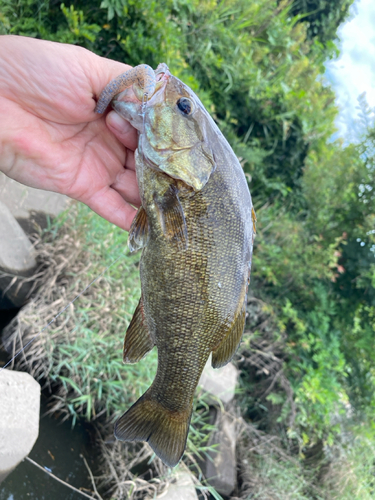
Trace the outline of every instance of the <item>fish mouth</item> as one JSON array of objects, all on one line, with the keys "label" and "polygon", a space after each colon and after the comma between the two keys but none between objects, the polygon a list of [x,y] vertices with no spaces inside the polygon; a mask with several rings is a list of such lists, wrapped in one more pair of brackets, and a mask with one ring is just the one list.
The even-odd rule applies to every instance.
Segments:
[{"label": "fish mouth", "polygon": [[158,65],[157,69],[155,71],[156,84],[154,93],[150,96],[144,93],[143,88],[136,84],[136,83],[115,96],[111,102],[112,108],[119,114],[133,125],[138,131],[142,132],[144,128],[144,117],[148,107],[150,107],[158,103],[162,103],[164,99],[165,91],[168,82],[172,75],[171,76],[168,66],[164,63]]}]

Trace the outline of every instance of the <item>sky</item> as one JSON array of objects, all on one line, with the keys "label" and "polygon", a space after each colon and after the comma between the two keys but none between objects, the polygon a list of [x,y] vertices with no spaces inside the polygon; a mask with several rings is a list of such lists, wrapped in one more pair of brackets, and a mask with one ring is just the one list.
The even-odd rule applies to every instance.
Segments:
[{"label": "sky", "polygon": [[338,130],[338,135],[346,139],[353,140],[360,133],[358,101],[359,95],[365,92],[368,105],[375,110],[375,0],[356,0],[350,9],[351,15],[348,21],[339,28],[338,33],[339,40],[337,44],[340,50],[340,57],[336,60],[327,62],[325,76],[330,83],[336,94],[336,102],[340,110],[336,123]]}]

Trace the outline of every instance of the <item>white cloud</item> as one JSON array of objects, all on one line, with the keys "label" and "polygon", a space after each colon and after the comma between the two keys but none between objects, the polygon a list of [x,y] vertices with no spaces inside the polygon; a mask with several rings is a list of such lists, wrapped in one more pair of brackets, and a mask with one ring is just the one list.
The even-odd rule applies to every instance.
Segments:
[{"label": "white cloud", "polygon": [[356,0],[351,9],[351,18],[338,30],[339,40],[340,56],[337,60],[326,62],[326,76],[336,93],[336,101],[340,109],[340,114],[337,121],[340,136],[347,137],[351,136],[356,127],[355,121],[358,117],[358,96],[366,91],[366,99],[371,108],[375,108],[375,0]]}]

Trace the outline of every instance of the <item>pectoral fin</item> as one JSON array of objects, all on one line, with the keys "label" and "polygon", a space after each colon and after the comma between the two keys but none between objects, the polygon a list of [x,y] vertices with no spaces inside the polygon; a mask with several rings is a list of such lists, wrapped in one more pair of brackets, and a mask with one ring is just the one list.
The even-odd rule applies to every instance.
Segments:
[{"label": "pectoral fin", "polygon": [[246,313],[245,302],[242,308],[236,318],[232,326],[222,341],[216,349],[212,353],[212,364],[213,368],[219,368],[227,364],[231,360],[235,353],[241,341],[244,329]]},{"label": "pectoral fin", "polygon": [[196,191],[200,191],[206,184],[212,172],[215,168],[215,164],[213,156],[209,147],[203,141],[194,147],[180,150],[169,156],[167,160],[163,164],[159,165],[160,169],[173,178],[181,180],[191,187]]},{"label": "pectoral fin", "polygon": [[143,318],[143,308],[142,297],[139,302],[125,336],[123,354],[123,359],[125,363],[136,363],[146,355],[155,345],[154,341],[148,331]]},{"label": "pectoral fin", "polygon": [[143,207],[140,207],[134,219],[129,232],[128,242],[128,246],[131,252],[138,250],[146,246],[148,238],[149,230],[149,226],[148,222],[147,215]]},{"label": "pectoral fin", "polygon": [[163,196],[154,195],[155,205],[162,230],[167,240],[176,244],[177,247],[182,250],[186,249],[188,245],[188,238],[186,222],[183,210],[178,196],[178,192],[175,186],[171,185]]}]

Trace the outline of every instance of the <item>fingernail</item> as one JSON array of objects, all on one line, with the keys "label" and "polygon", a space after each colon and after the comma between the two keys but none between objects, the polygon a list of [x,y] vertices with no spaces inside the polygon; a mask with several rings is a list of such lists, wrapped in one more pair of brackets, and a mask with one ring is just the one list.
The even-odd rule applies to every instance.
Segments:
[{"label": "fingernail", "polygon": [[117,131],[123,133],[126,128],[128,127],[129,123],[117,113],[114,111],[112,111],[108,114],[107,119],[107,125]]}]

